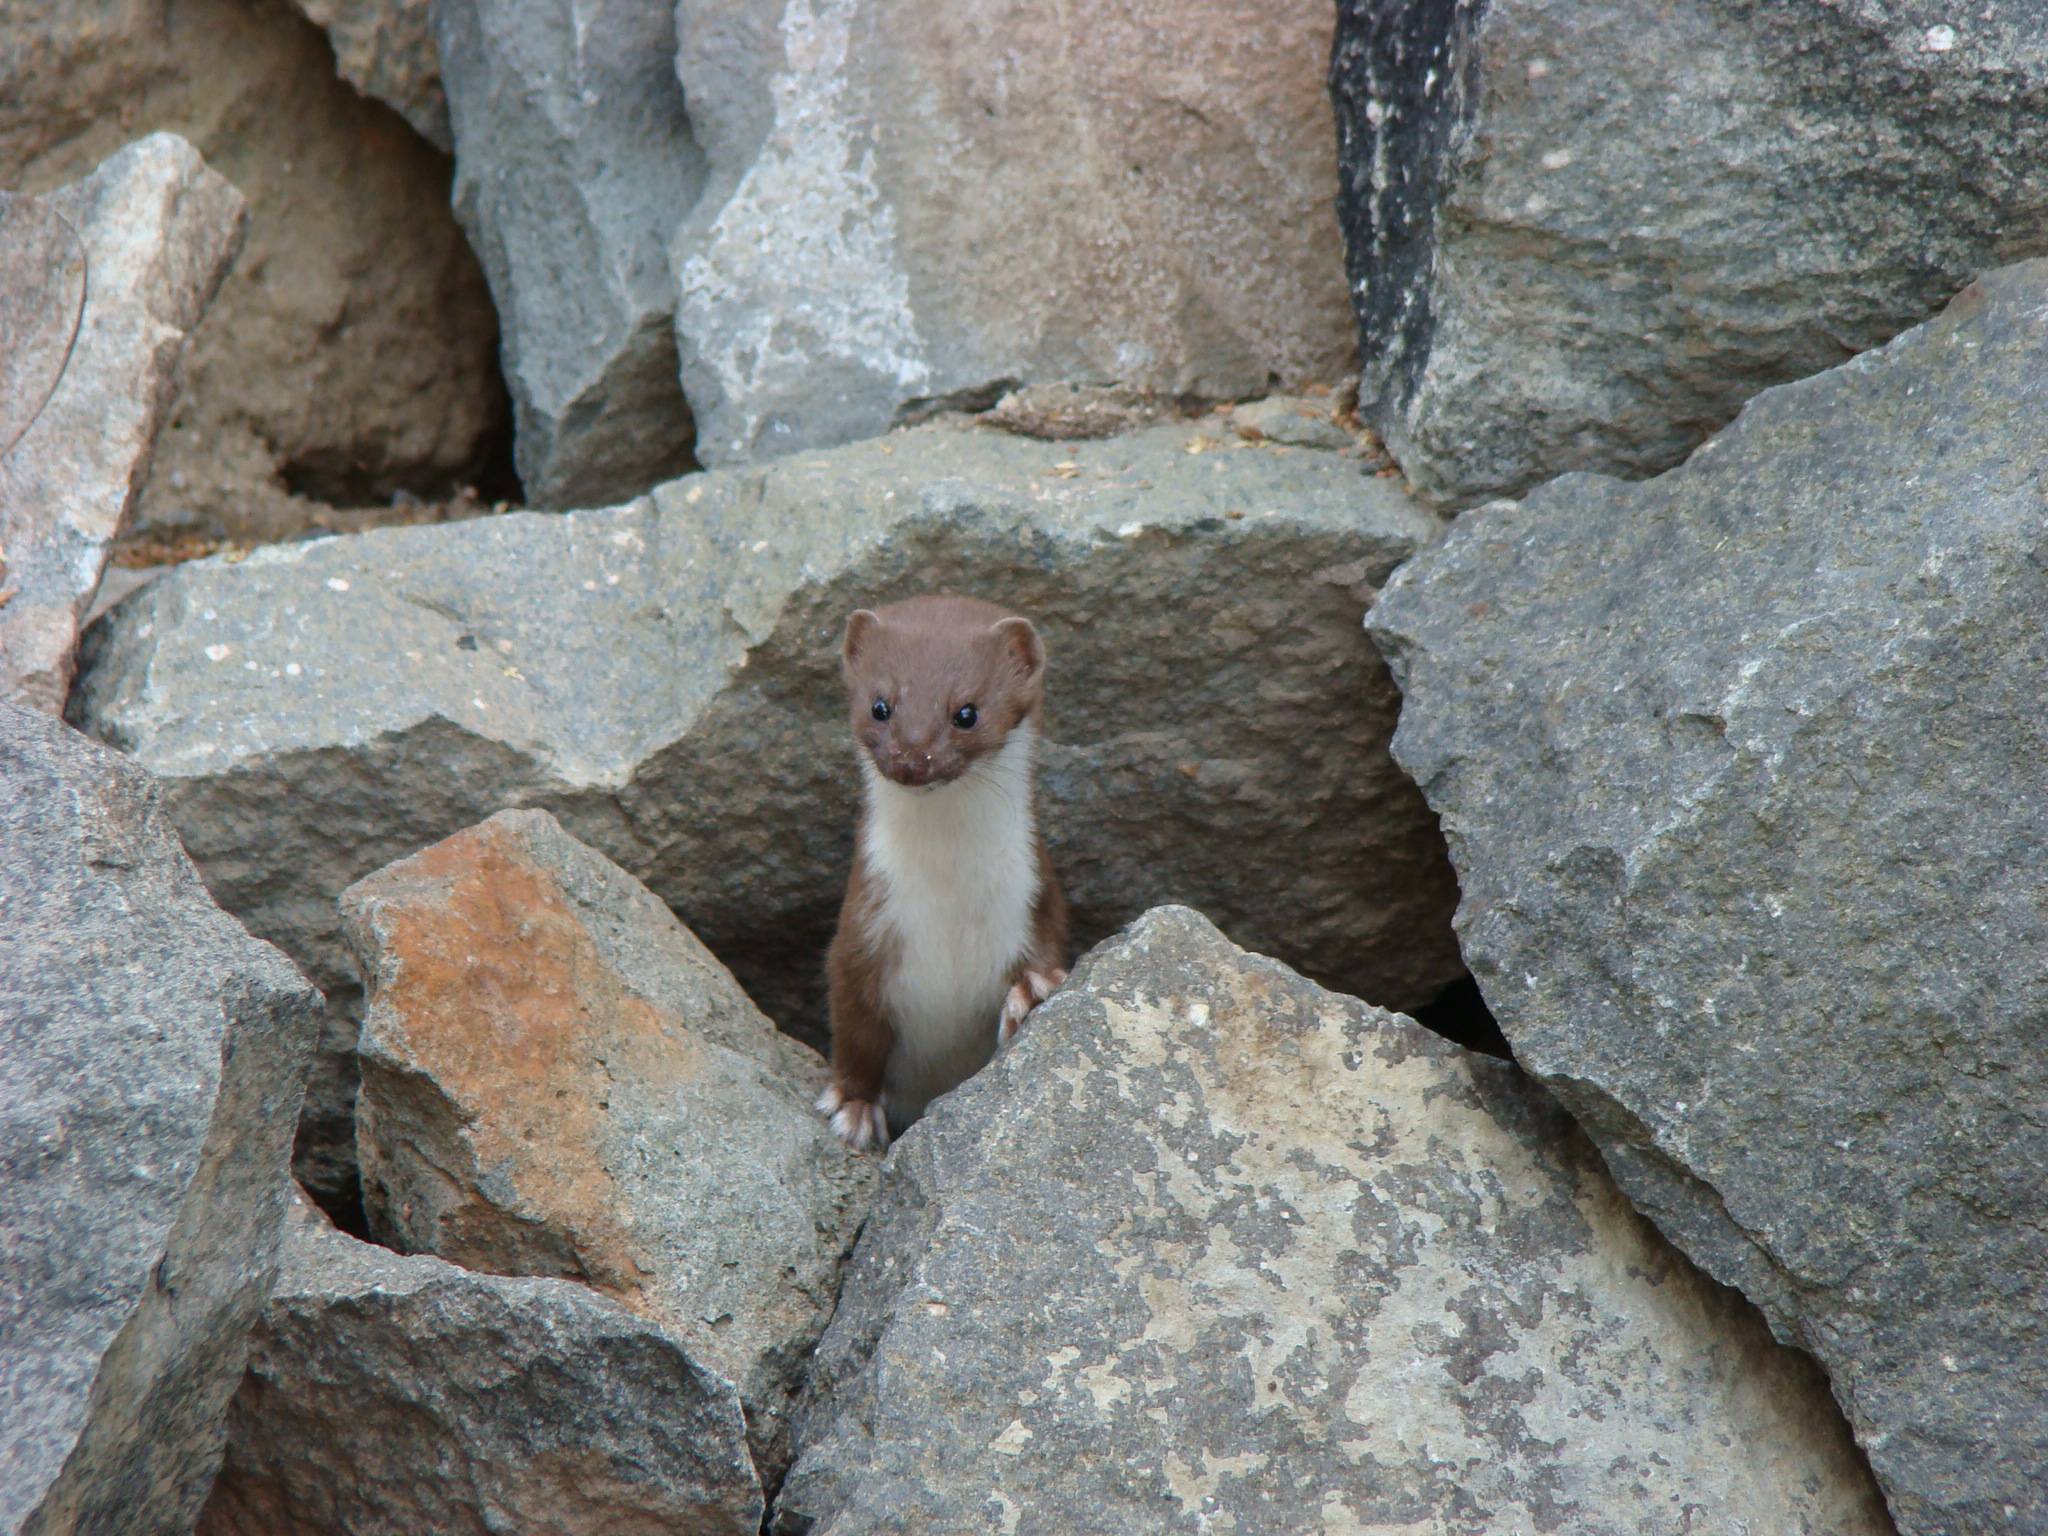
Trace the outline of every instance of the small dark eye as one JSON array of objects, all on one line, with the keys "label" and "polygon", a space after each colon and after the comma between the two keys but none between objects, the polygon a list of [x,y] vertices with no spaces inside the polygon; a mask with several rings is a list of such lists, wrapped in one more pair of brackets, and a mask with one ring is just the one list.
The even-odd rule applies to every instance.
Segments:
[{"label": "small dark eye", "polygon": [[958,729],[967,730],[974,728],[978,720],[978,712],[974,705],[970,704],[960,707],[953,716],[953,723]]},{"label": "small dark eye", "polygon": [[871,716],[878,721],[885,721],[890,718],[891,708],[887,701],[882,699],[876,699],[871,708]]}]

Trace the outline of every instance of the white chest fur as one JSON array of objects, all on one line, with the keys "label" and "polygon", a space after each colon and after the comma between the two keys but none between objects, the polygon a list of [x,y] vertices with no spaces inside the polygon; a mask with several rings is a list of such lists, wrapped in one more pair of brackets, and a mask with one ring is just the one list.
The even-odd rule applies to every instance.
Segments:
[{"label": "white chest fur", "polygon": [[995,1048],[997,1022],[1011,971],[1028,947],[1039,879],[1031,796],[1033,730],[1022,725],[977,769],[951,784],[927,790],[900,787],[866,766],[868,807],[862,850],[879,895],[872,923],[900,958],[885,982],[882,1003],[896,1038],[886,1071],[885,1092],[892,1118],[904,1122],[921,1114],[926,1104],[987,1063]]}]

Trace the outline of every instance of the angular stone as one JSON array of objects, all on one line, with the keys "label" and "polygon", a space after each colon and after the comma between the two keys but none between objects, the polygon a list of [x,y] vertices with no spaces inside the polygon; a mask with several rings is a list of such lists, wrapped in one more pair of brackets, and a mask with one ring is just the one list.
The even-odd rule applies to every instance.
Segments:
[{"label": "angular stone", "polygon": [[483,1276],[430,1257],[404,1257],[338,1233],[301,1197],[289,1228],[279,1283],[251,1339],[249,1369],[230,1410],[227,1456],[199,1526],[200,1536],[327,1536],[334,1532],[545,1532],[569,1536],[661,1531],[750,1536],[760,1528],[763,1495],[745,1447],[741,1407],[732,1385],[699,1365],[666,1331],[571,1281]]},{"label": "angular stone", "polygon": [[156,133],[119,152],[81,183],[41,197],[0,195],[0,698],[61,714],[72,678],[77,633],[95,595],[111,542],[123,529],[150,464],[156,434],[175,394],[184,339],[206,309],[240,244],[245,216],[244,199],[178,137]]},{"label": "angular stone", "polygon": [[1439,3],[1434,0],[1341,0],[1331,80],[1341,135],[1342,213],[1362,342],[1365,414],[1425,498],[1462,507],[1577,469],[1640,477],[1672,467],[1762,388],[1827,369],[1928,317],[1983,268],[2048,250],[2048,0],[2010,0],[1975,8],[1796,0],[1762,7],[1743,0]]},{"label": "angular stone", "polygon": [[1057,1511],[1062,1532],[1569,1530],[1577,1536],[1662,1536],[1680,1529],[1882,1535],[1884,1508],[1812,1363],[1773,1343],[1755,1311],[1696,1272],[1632,1212],[1561,1110],[1509,1064],[1463,1052],[1405,1019],[1320,990],[1274,962],[1238,950],[1190,910],[1155,910],[1091,956],[991,1067],[940,1103],[894,1149],[798,1422],[800,1457],[778,1499],[777,1530],[984,1532]]},{"label": "angular stone", "polygon": [[1274,396],[1238,406],[1231,414],[1231,427],[1241,436],[1257,440],[1263,439],[1286,445],[1340,450],[1354,445],[1355,437],[1334,419],[1328,401],[1290,396]]},{"label": "angular stone", "polygon": [[840,1268],[874,1190],[875,1162],[844,1149],[812,1106],[827,1080],[823,1061],[758,1013],[729,974],[643,885],[567,835],[545,811],[503,812],[349,888],[340,904],[370,992],[362,1033],[358,1137],[370,1229],[399,1247],[501,1274],[553,1275],[584,1280],[679,1333],[695,1358],[736,1383],[747,1411],[757,1462],[773,1477],[786,1465],[784,1414],[804,1361],[831,1314]]},{"label": "angular stone", "polygon": [[280,538],[303,530],[326,509],[318,503],[387,504],[396,492],[439,496],[480,473],[506,429],[506,406],[496,367],[497,323],[483,275],[449,207],[449,162],[392,113],[335,78],[335,60],[318,28],[288,5],[228,0],[73,0],[0,8],[0,185],[40,192],[77,178],[139,134],[162,128],[182,135],[250,201],[246,246],[184,352],[184,382],[135,513],[137,530],[160,537]]},{"label": "angular stone", "polygon": [[148,774],[41,713],[0,704],[0,1172],[0,1532],[58,1536],[73,1532],[188,1532],[221,1457],[223,1415],[242,1372],[247,1333],[275,1279],[288,1184],[287,1162],[319,999],[279,953],[254,939],[207,897]]},{"label": "angular stone", "polygon": [[1324,0],[1177,6],[1157,0],[1044,7],[1011,0],[957,0],[940,11],[868,0],[751,0],[743,7],[679,0],[677,65],[712,178],[676,242],[677,337],[704,464],[731,463],[870,436],[931,400],[987,404],[1014,385],[1081,381],[1220,400],[1263,392],[1274,383],[1332,382],[1355,366],[1335,217],[1331,113],[1324,86],[1333,19]]},{"label": "angular stone", "polygon": [[452,152],[453,144],[433,33],[430,0],[292,0],[299,10],[327,32],[341,77],[359,91],[392,107],[421,135],[444,152]]},{"label": "angular stone", "polygon": [[1578,476],[1462,520],[1440,551],[1402,572],[1372,622],[1407,691],[1397,753],[1439,808],[1462,876],[1464,951],[1516,1053],[1588,1126],[1630,1197],[1699,1262],[1761,1305],[1779,1332],[1820,1357],[1906,1532],[1970,1533],[2048,1529],[2048,1301],[2043,1292],[2048,1079],[2048,908],[2043,908],[2041,680],[2048,672],[2042,484],[2048,483],[2048,261],[1987,275],[1934,321],[1832,373],[1763,394],[1685,467],[1640,486]]},{"label": "angular stone", "polygon": [[91,728],[164,775],[187,842],[224,902],[338,988],[350,980],[331,902],[351,880],[508,805],[539,806],[654,888],[779,1022],[822,1042],[822,956],[844,888],[858,789],[844,716],[837,641],[849,610],[932,587],[996,595],[1038,620],[1051,648],[1050,714],[1039,787],[1041,818],[1085,944],[1169,896],[1203,901],[1252,941],[1331,982],[1393,1005],[1420,1005],[1462,970],[1448,922],[1456,891],[1432,818],[1387,754],[1398,698],[1358,620],[1391,570],[1436,533],[1436,521],[1351,460],[1160,427],[1101,442],[1046,444],[942,421],[879,441],[680,481],[624,508],[389,531],[179,566],[90,630],[78,704]]},{"label": "angular stone", "polygon": [[561,507],[623,500],[691,467],[694,428],[678,377],[668,242],[704,183],[704,161],[691,135],[676,74],[673,0],[434,0],[433,19],[456,142],[455,208],[487,272],[503,327],[503,367],[514,401],[518,471],[530,504]]}]

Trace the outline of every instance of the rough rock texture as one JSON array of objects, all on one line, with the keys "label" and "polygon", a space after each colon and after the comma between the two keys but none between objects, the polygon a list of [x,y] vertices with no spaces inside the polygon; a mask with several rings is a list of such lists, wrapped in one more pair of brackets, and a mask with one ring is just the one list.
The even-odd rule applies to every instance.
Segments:
[{"label": "rough rock texture", "polygon": [[1906,0],[1606,0],[1575,6],[1540,0],[1341,0],[1331,79],[1342,137],[1343,214],[1364,358],[1366,412],[1420,492],[1462,506],[1578,468],[1639,477],[1671,467],[1760,389],[1830,367],[1927,317],[1982,268],[2048,250],[2048,0],[1944,8]]},{"label": "rough rock texture", "polygon": [[1240,952],[1190,910],[1154,911],[1089,958],[993,1066],[943,1102],[896,1147],[804,1401],[799,1459],[778,1501],[778,1529],[834,1532],[1567,1531],[1583,1536],[1755,1531],[1837,1536],[1888,1531],[1881,1501],[1811,1363],[1774,1344],[1752,1309],[1696,1272],[1631,1211],[1566,1117],[1510,1065],[1464,1053],[1407,1020],[1320,990],[1272,961]]},{"label": "rough rock texture", "polygon": [[1339,450],[1354,445],[1354,434],[1334,418],[1329,400],[1287,396],[1274,396],[1238,406],[1231,414],[1231,426],[1238,435],[1255,440],[1264,439],[1288,445]]},{"label": "rough rock texture", "polygon": [[925,400],[990,401],[1014,384],[1080,380],[1219,399],[1263,392],[1273,382],[1331,381],[1354,365],[1335,219],[1331,111],[1322,84],[1333,24],[1327,0],[1230,1],[1194,9],[1153,0],[1043,7],[1016,0],[964,0],[938,9],[861,0],[751,0],[741,7],[677,0],[678,68],[712,180],[676,242],[678,342],[704,463],[728,463],[873,435]]},{"label": "rough rock texture", "polygon": [[482,274],[449,208],[449,163],[393,114],[341,82],[321,31],[279,0],[69,0],[63,5],[15,5],[0,13],[0,186],[39,191],[76,179],[129,141],[154,128],[178,132],[250,200],[245,249],[185,351],[185,381],[135,516],[142,528],[274,539],[306,527],[318,502],[377,503],[399,492],[439,496],[478,474],[503,435],[506,410],[496,367],[497,322]]},{"label": "rough rock texture", "polygon": [[584,1280],[678,1331],[696,1357],[739,1386],[761,1465],[775,1475],[786,1464],[784,1414],[804,1360],[831,1315],[841,1265],[874,1191],[874,1161],[844,1149],[812,1107],[827,1078],[823,1061],[758,1013],[729,974],[643,885],[563,832],[545,811],[505,812],[352,886],[340,903],[371,994],[360,1043],[363,1080],[357,1131],[370,1230],[400,1248],[503,1274],[553,1275]]},{"label": "rough rock texture", "polygon": [[750,1536],[760,1528],[763,1495],[744,1444],[741,1406],[731,1384],[697,1365],[666,1332],[573,1282],[478,1275],[436,1259],[398,1255],[335,1232],[303,1198],[296,1202],[277,1288],[251,1340],[249,1370],[231,1408],[226,1459],[199,1528],[201,1536],[330,1536],[338,1531],[478,1536],[494,1531],[584,1536],[672,1532]]},{"label": "rough rock texture", "polygon": [[444,152],[452,152],[453,144],[431,21],[431,0],[292,0],[299,10],[327,32],[341,77],[359,91],[396,109],[419,134]]},{"label": "rough rock texture", "polygon": [[842,622],[853,607],[944,587],[998,595],[1039,620],[1051,648],[1050,715],[1040,783],[1041,816],[1085,945],[1161,899],[1201,900],[1246,937],[1332,982],[1393,1005],[1419,1005],[1462,970],[1448,923],[1455,887],[1427,808],[1385,752],[1398,701],[1358,620],[1390,570],[1437,531],[1435,521],[1352,460],[1163,427],[1105,441],[1056,444],[937,422],[876,442],[685,480],[620,509],[385,532],[179,567],[89,630],[79,705],[92,728],[166,776],[187,842],[225,903],[336,986],[347,982],[331,900],[350,880],[507,805],[538,805],[649,884],[737,974],[770,1016],[821,1039],[822,960],[848,869],[857,792],[837,656]]},{"label": "rough rock texture", "polygon": [[0,702],[0,1170],[0,1533],[188,1532],[221,1456],[223,1414],[242,1372],[245,1337],[274,1279],[288,1186],[287,1161],[318,999],[282,957],[213,905],[184,854],[149,776],[45,715]]},{"label": "rough rock texture", "polygon": [[1641,486],[1579,476],[1463,520],[1442,550],[1402,572],[1373,620],[1407,692],[1397,752],[1441,811],[1462,876],[1464,950],[1516,1052],[1589,1127],[1630,1197],[1706,1268],[1756,1299],[1779,1331],[1819,1355],[1905,1530],[1941,1534],[2048,1530],[2048,1295],[2044,1295],[2048,1074],[2048,908],[2042,901],[2042,678],[2048,674],[2048,553],[2041,498],[2048,479],[2048,261],[2003,270],[1966,290],[1942,317],[1830,374],[1765,393],[1685,467]]},{"label": "rough rock texture", "polygon": [[70,685],[78,628],[95,595],[112,539],[121,531],[148,470],[157,428],[176,391],[178,364],[186,335],[200,318],[239,246],[246,209],[242,197],[177,137],[159,133],[119,152],[82,183],[42,197],[0,195],[0,696],[60,714]]},{"label": "rough rock texture", "polygon": [[667,246],[704,181],[704,161],[694,142],[674,71],[675,23],[670,0],[435,0],[432,11],[456,140],[455,208],[489,276],[503,326],[503,366],[515,404],[517,465],[529,501],[540,506],[584,506],[624,499],[692,466],[693,423],[679,383]]}]

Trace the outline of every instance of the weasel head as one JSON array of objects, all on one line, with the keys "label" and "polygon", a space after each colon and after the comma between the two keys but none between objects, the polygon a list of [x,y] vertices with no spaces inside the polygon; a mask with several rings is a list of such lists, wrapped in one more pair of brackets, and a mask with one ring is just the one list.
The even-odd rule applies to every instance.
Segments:
[{"label": "weasel head", "polygon": [[899,785],[923,789],[951,783],[1000,750],[1014,729],[1036,720],[1042,708],[1046,653],[1032,622],[987,602],[963,597],[925,596],[849,616],[841,652],[852,728],[858,744],[883,776]]}]

